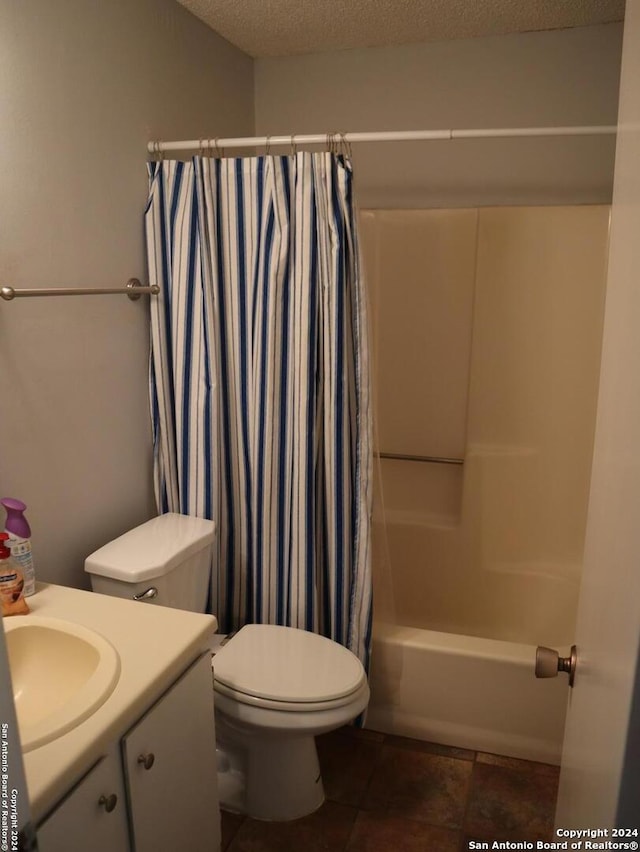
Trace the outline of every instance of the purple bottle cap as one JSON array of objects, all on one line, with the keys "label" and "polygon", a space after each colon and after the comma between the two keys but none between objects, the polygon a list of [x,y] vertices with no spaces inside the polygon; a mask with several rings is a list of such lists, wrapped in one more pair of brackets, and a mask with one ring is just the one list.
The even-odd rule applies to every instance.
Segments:
[{"label": "purple bottle cap", "polygon": [[10,532],[21,538],[29,538],[31,535],[31,529],[23,513],[27,506],[21,501],[14,498],[1,498],[0,502],[5,508],[7,512],[7,519],[5,525],[5,529]]}]

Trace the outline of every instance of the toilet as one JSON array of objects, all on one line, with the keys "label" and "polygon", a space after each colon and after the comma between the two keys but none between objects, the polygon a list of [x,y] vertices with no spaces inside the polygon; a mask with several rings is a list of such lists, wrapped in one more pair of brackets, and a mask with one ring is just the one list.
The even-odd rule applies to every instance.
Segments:
[{"label": "toilet", "polygon": [[[300,629],[272,625],[248,624],[229,636],[214,635],[211,639],[219,790],[221,807],[258,819],[282,821],[300,818],[319,808],[325,799],[314,737],[354,720],[368,705],[369,691],[364,667],[352,652],[330,639]],[[214,522],[168,512],[145,523],[105,545],[86,559],[85,566],[94,592],[197,612],[206,612],[215,536]]]}]

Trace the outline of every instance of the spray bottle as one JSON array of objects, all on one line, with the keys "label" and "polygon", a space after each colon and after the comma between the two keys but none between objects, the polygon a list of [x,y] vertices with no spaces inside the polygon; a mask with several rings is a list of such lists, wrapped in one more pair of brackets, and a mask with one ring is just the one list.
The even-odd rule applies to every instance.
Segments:
[{"label": "spray bottle", "polygon": [[0,502],[5,508],[7,512],[7,517],[5,525],[5,531],[8,535],[7,544],[11,551],[11,555],[20,568],[24,579],[24,597],[35,594],[35,570],[30,539],[31,529],[23,513],[27,506],[22,501],[12,498],[2,498]]}]

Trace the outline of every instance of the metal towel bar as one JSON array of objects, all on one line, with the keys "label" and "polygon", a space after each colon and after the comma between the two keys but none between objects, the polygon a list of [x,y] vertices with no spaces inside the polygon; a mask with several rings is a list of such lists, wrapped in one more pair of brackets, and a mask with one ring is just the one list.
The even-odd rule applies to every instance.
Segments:
[{"label": "metal towel bar", "polygon": [[18,289],[8,286],[0,288],[0,297],[6,301],[22,297],[59,296],[100,295],[125,294],[132,300],[138,300],[142,294],[158,294],[160,289],[157,285],[149,286],[143,286],[137,278],[130,278],[125,287],[113,288],[48,288]]}]

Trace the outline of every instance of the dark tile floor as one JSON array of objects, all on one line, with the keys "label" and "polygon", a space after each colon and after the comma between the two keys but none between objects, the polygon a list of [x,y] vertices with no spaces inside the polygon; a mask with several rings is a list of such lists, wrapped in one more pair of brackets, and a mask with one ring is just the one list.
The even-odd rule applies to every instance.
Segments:
[{"label": "dark tile floor", "polygon": [[318,748],[327,801],[315,814],[289,823],[262,822],[222,812],[222,852],[465,852],[471,840],[551,840],[559,770],[554,766],[429,743],[347,727],[318,738]]}]

